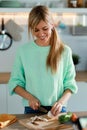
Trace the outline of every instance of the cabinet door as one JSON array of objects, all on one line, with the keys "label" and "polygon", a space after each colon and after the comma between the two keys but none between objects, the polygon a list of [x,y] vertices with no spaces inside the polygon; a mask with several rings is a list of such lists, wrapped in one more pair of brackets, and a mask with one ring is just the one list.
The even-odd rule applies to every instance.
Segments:
[{"label": "cabinet door", "polygon": [[7,86],[7,91],[8,105],[8,113],[11,114],[23,114],[24,112],[24,108],[22,104],[22,98],[20,96],[16,95],[14,95],[10,96],[9,93],[8,88]]},{"label": "cabinet door", "polygon": [[72,95],[72,96],[69,101],[68,104],[68,111],[87,111],[87,100],[86,102],[87,96],[87,83],[85,82],[77,82],[78,90],[77,94]]},{"label": "cabinet door", "polygon": [[6,85],[4,84],[0,84],[0,113],[7,113],[7,98]]}]

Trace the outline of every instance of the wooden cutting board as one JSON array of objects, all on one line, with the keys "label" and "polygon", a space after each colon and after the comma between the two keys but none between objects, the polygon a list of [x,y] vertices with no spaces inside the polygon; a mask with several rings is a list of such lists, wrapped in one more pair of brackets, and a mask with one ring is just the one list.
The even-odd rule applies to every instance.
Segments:
[{"label": "wooden cutting board", "polygon": [[72,124],[60,124],[57,119],[51,119],[46,116],[48,115],[43,115],[40,117],[45,117],[45,118],[49,120],[47,121],[35,121],[36,124],[32,124],[31,122],[31,118],[21,119],[19,121],[20,124],[26,127],[31,130],[74,130]]}]

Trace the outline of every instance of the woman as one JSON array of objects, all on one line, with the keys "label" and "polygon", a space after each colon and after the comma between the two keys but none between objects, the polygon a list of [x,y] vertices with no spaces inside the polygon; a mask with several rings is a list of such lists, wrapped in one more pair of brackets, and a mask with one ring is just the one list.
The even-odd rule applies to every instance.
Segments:
[{"label": "woman", "polygon": [[52,16],[49,10],[46,6],[42,6],[41,5],[34,7],[31,11],[29,15],[28,24],[28,28],[29,34],[32,34],[33,38],[33,42],[22,45],[18,50],[15,61],[13,69],[9,83],[9,86],[10,94],[18,93],[17,94],[23,97],[23,104],[25,109],[25,113],[38,113],[39,111],[39,107],[42,106],[52,113],[54,116],[58,114],[62,111],[63,106],[65,106],[72,94],[77,92],[77,88],[75,80],[75,70],[74,65],[72,59],[72,54],[71,50],[68,46],[63,44],[59,37],[53,22]]}]

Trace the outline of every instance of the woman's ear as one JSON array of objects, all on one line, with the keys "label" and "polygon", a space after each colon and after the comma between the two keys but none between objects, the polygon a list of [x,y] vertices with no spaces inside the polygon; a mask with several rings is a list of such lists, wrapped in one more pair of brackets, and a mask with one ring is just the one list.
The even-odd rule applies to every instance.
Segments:
[{"label": "woman's ear", "polygon": [[53,25],[51,30],[54,30],[54,26]]},{"label": "woman's ear", "polygon": [[51,24],[51,30],[54,30],[54,24]]}]

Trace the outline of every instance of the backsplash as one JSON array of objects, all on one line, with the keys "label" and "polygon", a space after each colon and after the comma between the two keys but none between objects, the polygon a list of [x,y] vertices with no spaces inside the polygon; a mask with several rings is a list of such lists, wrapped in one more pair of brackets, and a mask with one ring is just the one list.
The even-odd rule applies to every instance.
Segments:
[{"label": "backsplash", "polygon": [[[87,28],[87,15],[80,15],[79,17],[76,15],[73,16],[73,19],[68,15],[65,16],[63,13],[62,15],[58,16],[57,15],[58,21],[62,24],[56,25],[60,36],[63,42],[71,47],[73,53],[77,54],[78,56],[79,54],[80,59],[80,63],[77,65],[76,69],[79,70],[87,70],[87,35],[72,35],[71,30],[70,32],[70,27],[75,25],[76,26],[86,26]],[[25,25],[20,25],[20,26],[23,30],[23,32],[21,32],[21,40],[17,41],[14,40],[12,45],[8,50],[4,51],[0,51],[0,72],[11,72],[16,52],[17,49],[20,45],[25,44],[25,40],[27,43],[29,39],[27,30],[27,24],[23,24]],[[18,16],[18,21],[20,21],[19,17]],[[17,20],[15,19],[14,19],[15,21]],[[75,18],[77,19],[74,19]]]},{"label": "backsplash", "polygon": [[[67,28],[63,30],[59,29],[57,30],[59,30],[59,34],[61,38],[64,43],[70,46],[73,52],[74,53],[79,55],[80,57],[80,63],[78,64],[76,69],[79,70],[87,70],[87,36],[74,36],[70,34],[70,31],[68,26]],[[22,38],[21,41],[15,42],[13,42],[12,47],[5,51],[0,51],[0,72],[11,72],[13,63],[14,61],[15,56],[16,52],[17,49],[20,45],[25,44],[25,40],[27,43],[28,39],[27,26],[24,26],[23,28],[24,30],[22,34]]]},{"label": "backsplash", "polygon": [[86,55],[87,51],[87,34],[86,36],[80,35],[73,35],[70,33],[70,29],[68,26],[66,29],[62,30],[59,31],[59,33],[63,42],[71,47],[72,51],[72,53],[79,55],[80,59],[80,63],[76,66],[76,70],[87,70],[87,53]]}]

